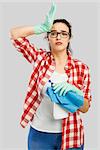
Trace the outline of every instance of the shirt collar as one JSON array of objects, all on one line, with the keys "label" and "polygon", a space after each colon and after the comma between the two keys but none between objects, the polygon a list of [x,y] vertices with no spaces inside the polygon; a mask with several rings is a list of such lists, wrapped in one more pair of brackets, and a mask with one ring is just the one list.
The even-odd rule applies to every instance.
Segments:
[{"label": "shirt collar", "polygon": [[68,49],[67,54],[68,56],[66,66],[65,64],[65,69],[69,69],[74,68],[75,64],[74,65],[74,60],[70,51]]}]

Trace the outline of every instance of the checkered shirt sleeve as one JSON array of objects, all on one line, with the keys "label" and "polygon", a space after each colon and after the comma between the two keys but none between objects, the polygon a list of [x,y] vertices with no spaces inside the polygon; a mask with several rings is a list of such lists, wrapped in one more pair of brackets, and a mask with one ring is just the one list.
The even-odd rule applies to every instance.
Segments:
[{"label": "checkered shirt sleeve", "polygon": [[16,49],[17,47],[17,51],[21,52],[22,54],[26,59],[29,63],[32,63],[36,61],[37,57],[40,53],[41,56],[45,51],[46,50],[36,48],[33,43],[32,45],[27,38],[23,37],[23,38],[14,39],[16,40],[11,39],[12,43],[13,44]]}]

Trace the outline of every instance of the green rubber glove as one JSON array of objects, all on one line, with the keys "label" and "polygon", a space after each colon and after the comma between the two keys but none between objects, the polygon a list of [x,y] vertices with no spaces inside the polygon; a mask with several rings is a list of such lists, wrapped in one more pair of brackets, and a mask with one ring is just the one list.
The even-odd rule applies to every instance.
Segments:
[{"label": "green rubber glove", "polygon": [[46,32],[50,32],[50,31],[52,27],[55,14],[56,10],[56,6],[54,2],[52,2],[52,5],[50,10],[46,17],[45,22],[42,24],[34,26],[34,33],[36,34],[40,34]]},{"label": "green rubber glove", "polygon": [[57,93],[59,90],[60,92],[59,96],[63,95],[64,97],[65,95],[68,91],[72,91],[77,93],[78,95],[83,96],[83,92],[75,86],[71,84],[70,84],[67,82],[62,82],[58,83],[53,83],[52,87],[53,86],[54,93]]}]

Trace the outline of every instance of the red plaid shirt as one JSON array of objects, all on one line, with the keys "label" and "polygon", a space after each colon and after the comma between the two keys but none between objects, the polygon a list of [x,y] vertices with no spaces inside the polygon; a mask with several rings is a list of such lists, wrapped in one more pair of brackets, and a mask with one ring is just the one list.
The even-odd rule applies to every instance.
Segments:
[{"label": "red plaid shirt", "polygon": [[[22,127],[24,127],[34,118],[34,114],[36,111],[41,102],[42,98],[41,97],[41,90],[47,81],[48,81],[55,69],[55,61],[53,55],[45,50],[41,49],[37,49],[33,44],[30,44],[29,40],[25,38],[19,38],[16,40],[11,40],[13,41],[13,45],[16,47],[19,52],[21,52],[24,57],[32,64],[33,64],[33,72],[30,79],[26,96],[24,104],[24,110],[21,118],[21,122]],[[73,148],[80,147],[84,142],[84,136],[82,120],[81,120],[79,111],[78,111],[74,113],[69,113],[68,117],[62,120],[62,143],[61,150],[64,150],[69,148]],[[68,51],[68,56],[67,63],[64,68],[66,73],[68,76],[68,82],[74,85],[84,92],[84,98],[88,99],[90,105],[91,100],[90,87],[90,78],[89,69],[87,65],[82,63],[81,61],[72,58],[71,52]]]}]

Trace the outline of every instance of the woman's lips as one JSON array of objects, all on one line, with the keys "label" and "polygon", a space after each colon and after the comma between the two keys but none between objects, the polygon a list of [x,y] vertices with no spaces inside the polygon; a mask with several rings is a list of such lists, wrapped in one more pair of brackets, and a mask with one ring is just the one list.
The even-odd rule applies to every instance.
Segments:
[{"label": "woman's lips", "polygon": [[57,42],[54,44],[59,45],[63,44],[61,43],[63,42]]}]

